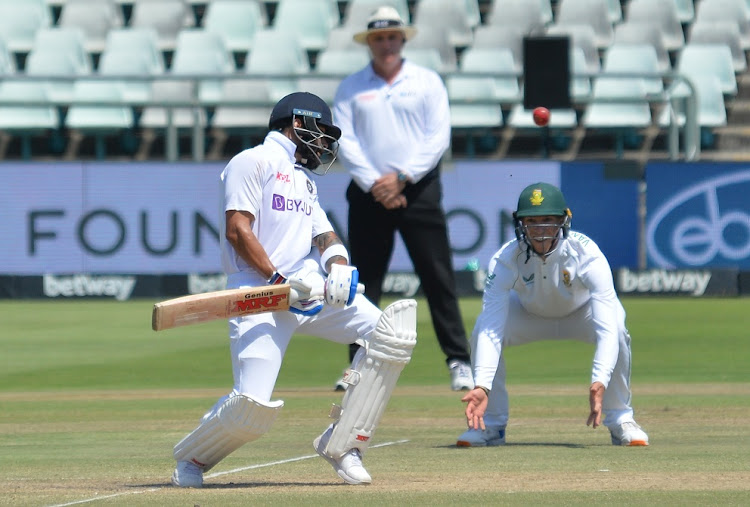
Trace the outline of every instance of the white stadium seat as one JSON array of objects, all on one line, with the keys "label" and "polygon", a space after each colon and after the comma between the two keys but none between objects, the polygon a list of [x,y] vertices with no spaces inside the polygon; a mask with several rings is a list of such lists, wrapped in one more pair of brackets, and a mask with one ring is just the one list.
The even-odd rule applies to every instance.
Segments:
[{"label": "white stadium seat", "polygon": [[724,45],[691,43],[684,47],[680,54],[677,66],[678,73],[691,77],[698,77],[712,75],[718,77],[723,93],[729,95],[736,95],[738,91],[737,83],[730,49]]},{"label": "white stadium seat", "polygon": [[561,0],[558,9],[556,21],[556,25],[589,25],[594,29],[596,44],[599,49],[605,48],[612,44],[614,37],[614,31],[610,16],[607,0]]},{"label": "white stadium seat", "polygon": [[0,2],[0,33],[10,51],[22,53],[27,53],[32,49],[37,31],[43,28],[48,28],[52,26],[51,14],[48,9],[33,2],[16,2]]},{"label": "white stadium seat", "polygon": [[[719,80],[714,76],[705,76],[701,77],[694,77],[692,81],[698,98],[698,125],[702,127],[719,127],[727,124],[727,115],[724,97]],[[679,104],[674,107],[669,102],[663,109],[659,117],[659,126],[668,127],[673,120],[680,126],[684,126],[686,122],[685,112]],[[672,97],[683,98],[688,95],[688,88],[684,83],[678,82],[671,93]]]},{"label": "white stadium seat", "polygon": [[257,0],[242,1],[232,0],[212,0],[207,4],[202,26],[206,31],[216,33],[224,38],[226,47],[232,52],[246,52],[252,50],[253,37],[256,31],[268,26],[268,20],[265,5]]},{"label": "white stadium seat", "polygon": [[675,2],[674,0],[630,0],[626,9],[626,21],[642,23],[649,23],[657,25],[664,38],[664,44],[667,49],[671,51],[681,49],[684,45],[685,41],[684,34]]},{"label": "white stadium seat", "polygon": [[123,18],[121,9],[114,0],[77,0],[66,3],[63,7],[57,25],[62,28],[73,27],[81,29],[84,35],[84,40],[86,51],[94,53],[101,53],[104,48],[107,35],[109,30],[123,26]]},{"label": "white stadium seat", "polygon": [[158,35],[159,47],[161,51],[170,51],[175,49],[177,36],[181,29],[195,26],[195,18],[190,5],[184,0],[134,0],[129,26],[133,28],[153,28]]}]

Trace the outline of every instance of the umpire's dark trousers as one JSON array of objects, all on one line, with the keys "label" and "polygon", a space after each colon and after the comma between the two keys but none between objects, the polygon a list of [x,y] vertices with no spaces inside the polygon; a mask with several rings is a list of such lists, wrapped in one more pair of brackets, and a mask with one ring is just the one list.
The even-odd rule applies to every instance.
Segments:
[{"label": "umpire's dark trousers", "polygon": [[[442,206],[442,187],[437,167],[416,184],[408,184],[403,192],[407,200],[407,207],[389,211],[375,201],[371,193],[365,193],[352,181],[346,192],[349,205],[348,226],[348,237],[351,262],[359,270],[359,281],[365,285],[365,294],[376,306],[380,303],[383,282],[391,259],[395,238],[395,232],[399,231],[427,299],[436,335],[447,362],[456,359],[470,363],[469,347],[459,309],[456,293],[456,286],[445,216]],[[350,348],[350,361],[358,347],[354,343]]]}]

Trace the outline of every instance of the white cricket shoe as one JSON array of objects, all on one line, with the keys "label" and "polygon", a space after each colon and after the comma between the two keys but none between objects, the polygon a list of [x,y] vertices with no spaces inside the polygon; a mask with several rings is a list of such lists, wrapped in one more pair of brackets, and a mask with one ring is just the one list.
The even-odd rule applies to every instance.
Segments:
[{"label": "white cricket shoe", "polygon": [[201,488],[203,484],[203,472],[200,467],[189,461],[179,461],[176,466],[171,479],[173,485],[184,488]]},{"label": "white cricket shoe", "polygon": [[638,424],[633,421],[627,421],[611,428],[610,429],[612,445],[629,446],[649,446],[648,436],[641,428]]},{"label": "white cricket shoe", "polygon": [[471,368],[467,363],[455,360],[449,363],[449,367],[451,379],[451,387],[453,391],[472,390],[475,386]]},{"label": "white cricket shoe", "polygon": [[459,436],[456,443],[457,447],[478,447],[499,446],[505,444],[505,426],[501,427],[488,427],[484,430],[478,429],[469,429]]},{"label": "white cricket shoe", "polygon": [[339,459],[335,459],[329,456],[325,452],[325,448],[329,440],[333,430],[333,425],[330,425],[325,432],[314,440],[313,445],[317,453],[332,465],[337,474],[346,482],[353,485],[364,484],[368,484],[372,482],[371,477],[363,466],[360,451],[356,448],[351,449]]}]

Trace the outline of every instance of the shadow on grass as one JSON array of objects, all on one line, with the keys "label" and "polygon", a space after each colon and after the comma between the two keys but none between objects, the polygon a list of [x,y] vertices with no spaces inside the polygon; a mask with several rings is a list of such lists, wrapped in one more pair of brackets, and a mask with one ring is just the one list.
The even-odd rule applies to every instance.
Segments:
[{"label": "shadow on grass", "polygon": [[[319,486],[323,487],[338,486],[350,486],[343,482],[296,482],[290,481],[288,482],[259,482],[255,483],[239,482],[215,483],[204,483],[200,490],[223,489],[243,489],[258,488],[299,487],[312,487]],[[126,488],[141,489],[145,488],[187,490],[192,488],[180,488],[168,482],[163,483],[141,484],[135,484],[125,485]]]},{"label": "shadow on grass", "polygon": [[[553,442],[548,443],[544,442],[530,442],[526,443],[522,442],[514,442],[512,443],[508,443],[498,446],[489,446],[492,447],[556,447],[560,448],[583,449],[594,446],[598,446],[599,444],[590,445]],[[485,447],[472,447],[458,446],[453,444],[451,445],[436,446],[433,448],[442,449],[456,449],[487,448]]]}]

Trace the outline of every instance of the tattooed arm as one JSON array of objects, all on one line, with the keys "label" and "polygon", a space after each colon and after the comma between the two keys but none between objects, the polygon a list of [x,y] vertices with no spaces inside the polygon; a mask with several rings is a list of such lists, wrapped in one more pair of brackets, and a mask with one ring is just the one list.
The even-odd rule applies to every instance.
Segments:
[{"label": "tattooed arm", "polygon": [[[345,247],[340,239],[332,230],[321,234],[313,238],[313,242],[325,260],[325,265],[323,266],[326,272],[330,272],[331,264],[340,264],[347,265],[349,261],[347,252]],[[333,249],[327,255],[323,254],[329,249]]]}]

